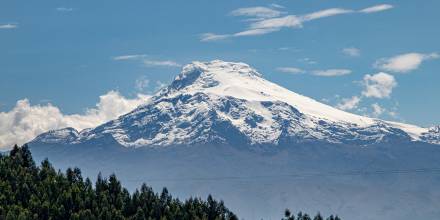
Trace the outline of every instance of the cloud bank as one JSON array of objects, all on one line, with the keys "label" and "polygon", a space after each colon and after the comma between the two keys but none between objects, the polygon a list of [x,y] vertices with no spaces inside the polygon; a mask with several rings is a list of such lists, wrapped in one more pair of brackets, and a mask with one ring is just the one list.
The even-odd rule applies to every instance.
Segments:
[{"label": "cloud bank", "polygon": [[24,99],[17,101],[15,107],[9,111],[5,112],[0,112],[0,149],[6,149],[11,147],[15,144],[23,144],[31,140],[40,134],[49,130],[58,129],[68,127],[72,127],[78,130],[94,127],[128,112],[140,105],[148,101],[149,96],[140,94],[136,97],[132,99],[126,98],[116,91],[111,91],[99,97],[99,101],[94,108],[87,109],[83,114],[73,114],[69,115],[63,114],[59,108],[51,104],[41,105],[31,105],[28,99]]}]

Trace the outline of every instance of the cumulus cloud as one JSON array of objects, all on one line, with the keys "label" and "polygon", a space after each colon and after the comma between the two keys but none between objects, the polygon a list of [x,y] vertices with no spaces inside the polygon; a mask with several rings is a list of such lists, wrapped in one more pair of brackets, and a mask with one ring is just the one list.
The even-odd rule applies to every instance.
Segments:
[{"label": "cumulus cloud", "polygon": [[404,73],[409,72],[416,69],[421,65],[423,61],[439,58],[439,54],[435,53],[428,54],[416,53],[407,53],[388,58],[383,58],[377,61],[373,66],[381,70],[399,73]]},{"label": "cumulus cloud", "polygon": [[258,6],[256,7],[240,8],[232,11],[229,15],[251,17],[245,21],[250,22],[245,30],[229,34],[225,34],[205,33],[201,35],[200,40],[205,42],[222,40],[233,37],[250,36],[267,34],[278,31],[284,28],[302,28],[305,22],[307,22],[327,17],[345,14],[360,13],[370,13],[382,11],[392,8],[392,5],[378,5],[367,8],[358,11],[350,9],[338,8],[331,8],[318,11],[302,15],[283,15],[287,13],[277,10],[284,7],[278,7],[272,6],[272,8]]},{"label": "cumulus cloud", "polygon": [[295,74],[300,74],[305,72],[305,71],[299,68],[293,67],[281,67],[277,68],[278,71],[286,73]]},{"label": "cumulus cloud", "polygon": [[364,90],[362,91],[362,95],[366,97],[383,98],[388,98],[392,92],[392,91],[397,85],[397,83],[395,79],[392,75],[382,72],[372,75],[368,74],[364,76],[363,80]]},{"label": "cumulus cloud", "polygon": [[342,51],[345,55],[353,57],[357,57],[360,56],[360,49],[353,47],[349,47],[347,48],[343,48]]},{"label": "cumulus cloud", "polygon": [[329,69],[327,70],[318,70],[312,71],[312,74],[318,76],[330,77],[339,76],[347,75],[351,73],[353,71],[346,69]]},{"label": "cumulus cloud", "polygon": [[18,28],[18,25],[14,24],[2,24],[4,25],[0,25],[0,29],[14,29]]},{"label": "cumulus cloud", "polygon": [[68,127],[72,127],[78,130],[94,127],[107,121],[114,119],[123,114],[127,113],[142,104],[148,101],[149,96],[140,94],[136,97],[132,99],[126,98],[116,91],[111,91],[99,97],[99,101],[94,108],[87,109],[84,114],[63,114],[59,108],[51,104],[39,105],[31,105],[28,99],[24,99],[17,101],[15,107],[9,111],[5,112],[0,112],[0,148],[9,148],[16,144],[22,144],[28,142],[38,135],[49,130],[58,129]]},{"label": "cumulus cloud", "polygon": [[357,108],[361,100],[361,98],[357,96],[354,96],[350,98],[346,98],[342,99],[342,102],[338,104],[337,105],[336,107],[342,110],[351,110]]},{"label": "cumulus cloud", "polygon": [[[351,110],[356,109],[356,110],[365,112],[368,110],[365,108],[359,108],[360,102],[365,98],[377,98],[381,99],[385,98],[389,98],[393,90],[397,85],[397,83],[393,75],[382,72],[375,74],[366,74],[361,82],[363,89],[360,95],[353,96],[350,98],[343,98],[341,102],[335,105],[336,107],[342,110]],[[388,111],[377,103],[373,103],[371,107],[373,111],[370,115],[374,117],[378,117],[384,113],[387,113],[394,118],[396,114],[395,111]]]},{"label": "cumulus cloud", "polygon": [[380,5],[376,5],[371,7],[365,8],[359,11],[359,12],[364,13],[374,13],[383,11],[391,9],[395,6],[387,4],[382,4]]},{"label": "cumulus cloud", "polygon": [[244,16],[260,18],[268,18],[277,17],[283,14],[284,13],[278,10],[266,7],[248,7],[246,8],[241,8],[234,10],[230,13],[233,16]]}]

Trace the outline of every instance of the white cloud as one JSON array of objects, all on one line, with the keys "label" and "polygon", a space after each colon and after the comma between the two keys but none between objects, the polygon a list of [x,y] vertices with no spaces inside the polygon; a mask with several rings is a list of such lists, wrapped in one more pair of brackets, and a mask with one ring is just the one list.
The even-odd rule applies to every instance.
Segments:
[{"label": "white cloud", "polygon": [[360,10],[361,13],[372,13],[388,10],[393,8],[394,6],[387,4],[380,4],[382,5],[377,5]]},{"label": "white cloud", "polygon": [[299,62],[301,62],[312,65],[317,64],[317,61],[314,60],[310,58],[305,57],[307,58],[303,58],[296,60]]},{"label": "white cloud", "polygon": [[305,72],[305,71],[299,68],[293,67],[281,67],[277,68],[278,71],[286,73],[295,74],[300,74]]},{"label": "white cloud", "polygon": [[398,117],[398,113],[395,111],[388,111],[388,113],[391,117],[396,118]]},{"label": "white cloud", "polygon": [[397,87],[397,83],[393,75],[381,72],[373,75],[368,74],[364,76],[363,80],[364,90],[362,91],[362,95],[366,97],[383,98],[388,98],[392,92],[393,88]]},{"label": "white cloud", "polygon": [[278,9],[286,8],[284,6],[277,4],[273,3],[269,5],[274,8],[280,8]]},{"label": "white cloud", "polygon": [[360,56],[360,49],[354,47],[350,47],[348,48],[344,48],[343,47],[342,52],[345,54],[352,57],[356,57]]},{"label": "white cloud", "polygon": [[148,59],[146,54],[135,54],[133,55],[124,55],[113,57],[113,60],[118,61],[136,60],[140,61],[146,66],[153,66],[172,67],[178,67],[182,66],[178,63],[174,61],[168,60],[156,60]]},{"label": "white cloud", "polygon": [[315,20],[321,18],[344,14],[354,12],[350,10],[338,8],[332,8],[330,9],[323,10],[303,15],[304,16],[288,15],[283,17],[279,17],[267,19],[262,20],[254,22],[250,24],[250,29],[270,29],[291,28],[299,28],[303,27],[303,23],[307,21]]},{"label": "white cloud", "polygon": [[302,27],[302,20],[301,18],[294,15],[289,15],[283,17],[267,19],[255,22],[250,24],[250,29],[279,29],[284,27],[289,28],[298,28]]},{"label": "white cloud", "polygon": [[240,32],[234,34],[233,36],[249,36],[258,35],[262,35],[273,32],[278,31],[278,29],[272,28],[274,29],[267,28],[263,28],[265,29],[253,29],[247,30]]},{"label": "white cloud", "polygon": [[2,24],[4,25],[0,25],[0,29],[15,29],[19,27],[15,24]]},{"label": "white cloud", "polygon": [[385,108],[377,103],[373,103],[372,105],[371,103],[371,112],[368,114],[367,115],[374,117],[379,117],[385,115],[386,115],[392,118],[401,120],[401,118],[399,118],[397,111],[397,107],[395,106],[390,109]]},{"label": "white cloud", "polygon": [[251,36],[267,34],[278,31],[284,28],[302,28],[304,23],[310,21],[327,17],[352,13],[370,13],[390,9],[391,5],[377,5],[357,11],[349,9],[339,8],[330,8],[302,15],[287,15],[283,16],[284,12],[276,10],[284,7],[272,4],[272,8],[257,6],[259,7],[240,8],[233,11],[230,14],[234,16],[242,16],[253,17],[245,21],[250,22],[248,28],[242,31],[230,34],[225,34],[205,33],[201,35],[200,40],[205,42],[221,40],[232,37]]},{"label": "white cloud", "polygon": [[339,103],[336,107],[342,110],[351,110],[357,108],[359,103],[360,103],[361,99],[361,98],[357,96],[354,96],[350,98],[344,98],[341,103]]},{"label": "white cloud", "polygon": [[375,67],[382,70],[394,72],[399,73],[405,73],[416,69],[420,66],[423,61],[440,58],[438,57],[440,56],[436,53],[427,54],[417,53],[405,53],[407,54],[402,54],[394,57],[388,58],[383,58],[377,61],[374,65],[374,67]]},{"label": "white cloud", "polygon": [[330,77],[337,76],[341,76],[350,74],[353,71],[346,69],[329,69],[327,70],[316,70],[312,72],[313,75],[320,76]]},{"label": "white cloud", "polygon": [[58,129],[68,127],[72,127],[78,130],[94,127],[107,121],[114,119],[123,114],[127,113],[142,104],[148,101],[149,96],[139,94],[136,98],[130,99],[124,97],[116,91],[111,91],[99,97],[99,101],[94,108],[89,109],[83,114],[75,114],[69,115],[63,114],[59,108],[50,104],[40,105],[31,105],[27,99],[23,99],[18,101],[13,109],[7,112],[0,112],[0,148],[9,148],[16,144],[22,144],[31,140],[39,134],[54,129]]},{"label": "white cloud", "polygon": [[[335,106],[342,110],[350,110],[355,109],[359,112],[363,112],[367,115],[370,115],[374,117],[378,117],[384,113],[388,113],[391,117],[395,117],[397,113],[394,111],[388,111],[377,103],[372,104],[371,107],[373,111],[371,114],[367,113],[367,108],[359,108],[360,101],[365,97],[370,98],[377,98],[381,99],[390,97],[393,90],[397,85],[397,83],[394,76],[386,73],[381,72],[373,75],[367,74],[365,75],[362,81],[363,89],[361,95],[342,99],[342,101]],[[336,98],[340,98],[337,95]]]},{"label": "white cloud", "polygon": [[353,13],[353,10],[344,9],[340,8],[329,8],[331,9],[327,9],[311,13],[302,16],[302,20],[307,21],[309,21],[321,18],[333,16],[342,14]]},{"label": "white cloud", "polygon": [[73,8],[63,7],[59,7],[55,9],[58,11],[63,12],[70,12],[74,10]]},{"label": "white cloud", "polygon": [[216,41],[225,39],[231,36],[232,35],[222,34],[207,33],[203,33],[202,35],[201,33],[200,40],[203,42]]},{"label": "white cloud", "polygon": [[374,117],[377,117],[383,114],[386,110],[377,103],[375,103],[371,105],[372,109],[373,109],[373,113],[372,113]]},{"label": "white cloud", "polygon": [[135,81],[135,87],[137,91],[141,92],[145,91],[146,88],[148,88],[150,82],[149,79],[148,79],[143,76],[139,78]]},{"label": "white cloud", "polygon": [[277,17],[283,14],[283,12],[279,11],[278,10],[266,7],[250,7],[246,8],[240,8],[235,10],[230,13],[233,16],[244,16],[260,18],[268,18]]},{"label": "white cloud", "polygon": [[113,57],[113,60],[117,61],[124,60],[134,60],[144,58],[147,56],[144,54],[134,54],[132,55],[124,55]]},{"label": "white cloud", "polygon": [[144,65],[149,66],[158,66],[175,67],[180,67],[181,65],[175,62],[176,61],[164,60],[152,60],[144,59],[143,61]]}]

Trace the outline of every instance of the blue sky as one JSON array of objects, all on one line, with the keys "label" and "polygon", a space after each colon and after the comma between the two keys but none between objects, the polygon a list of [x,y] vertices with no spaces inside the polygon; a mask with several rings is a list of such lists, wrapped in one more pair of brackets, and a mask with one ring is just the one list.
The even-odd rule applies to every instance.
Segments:
[{"label": "blue sky", "polygon": [[26,99],[30,102],[29,108],[36,106],[45,107],[50,103],[64,114],[84,114],[97,106],[112,91],[117,91],[117,96],[127,101],[138,99],[138,93],[149,94],[162,84],[169,83],[180,70],[180,66],[194,60],[208,60],[217,59],[246,62],[261,72],[266,78],[294,91],[355,113],[427,126],[440,124],[439,74],[440,30],[438,26],[440,1],[371,1],[286,0],[272,1],[84,1],[15,1],[2,1],[0,11],[0,112],[6,114],[16,107],[17,101]]}]

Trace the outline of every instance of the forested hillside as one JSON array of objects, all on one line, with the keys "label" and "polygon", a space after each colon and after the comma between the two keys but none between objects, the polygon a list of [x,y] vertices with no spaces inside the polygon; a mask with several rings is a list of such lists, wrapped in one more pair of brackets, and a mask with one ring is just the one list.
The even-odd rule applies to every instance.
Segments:
[{"label": "forested hillside", "polygon": [[[155,193],[151,188],[144,184],[132,194],[125,189],[115,175],[111,175],[108,179],[99,175],[94,186],[89,178],[83,178],[79,168],[69,169],[64,173],[55,169],[48,160],[44,160],[40,166],[36,165],[27,146],[20,147],[16,146],[6,155],[0,155],[0,219],[13,220],[18,219],[22,220],[33,219],[79,219],[83,220],[106,219],[148,219],[167,220],[174,219],[191,220],[196,219],[205,220],[234,220],[239,218],[221,203],[209,196],[205,201],[199,198],[193,198],[183,201],[172,197],[165,187],[161,193]],[[309,215],[300,213],[295,216],[286,209],[285,219],[292,220],[312,220]],[[339,220],[339,217],[329,216],[329,220]],[[312,219],[317,220],[323,219],[319,214]]]}]

